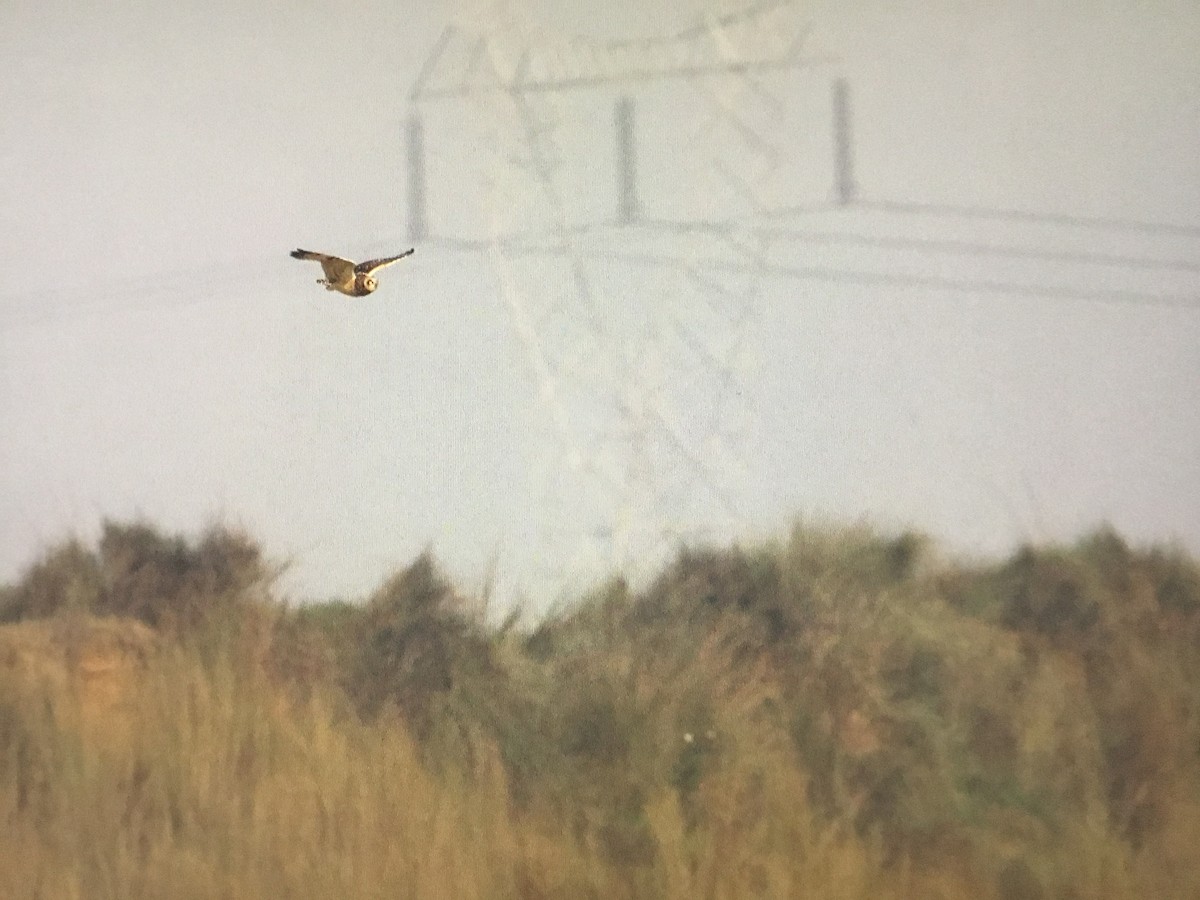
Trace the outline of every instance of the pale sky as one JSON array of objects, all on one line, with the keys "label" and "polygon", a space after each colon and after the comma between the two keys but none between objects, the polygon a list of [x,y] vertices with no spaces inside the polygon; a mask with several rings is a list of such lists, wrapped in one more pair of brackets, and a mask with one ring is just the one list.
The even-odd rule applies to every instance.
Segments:
[{"label": "pale sky", "polygon": [[[641,564],[671,545],[651,538],[670,519],[684,536],[781,536],[797,516],[925,529],[953,553],[1004,553],[1021,540],[1069,539],[1106,520],[1136,542],[1176,540],[1200,554],[1200,7],[1190,0],[1098,3],[810,2],[806,52],[836,61],[765,78],[766,94],[733,90],[735,108],[779,153],[764,196],[803,203],[831,198],[829,86],[840,75],[852,86],[856,180],[865,201],[898,204],[779,219],[794,235],[771,244],[769,277],[718,276],[755,294],[729,348],[728,307],[707,311],[676,270],[637,257],[706,258],[712,233],[591,232],[579,243],[606,337],[578,306],[577,284],[556,262],[514,263],[431,239],[382,277],[378,294],[353,302],[314,285],[320,270],[286,255],[297,246],[362,258],[407,248],[404,123],[421,113],[429,158],[429,215],[440,237],[468,236],[473,219],[539,226],[546,213],[535,180],[486,162],[505,155],[487,135],[496,100],[412,105],[408,91],[447,24],[524,30],[544,47],[571,33],[611,40],[675,32],[732,6],[624,2],[597,6],[356,2],[3,3],[0,7],[0,262],[8,273],[0,293],[0,578],[13,578],[53,540],[94,533],[102,518],[142,517],[191,533],[216,520],[249,528],[272,556],[293,558],[284,588],[296,598],[363,594],[428,545],[467,590],[494,564],[507,596],[524,593],[539,603],[610,564],[617,531]],[[714,185],[714,157],[748,180],[762,173],[725,135],[700,128],[695,90],[675,82],[624,85],[636,105],[639,191],[647,219],[682,219],[715,227],[756,220]],[[553,97],[562,196],[574,223],[596,223],[614,210],[611,96],[581,92]],[[1121,258],[1110,264],[918,251],[919,240]],[[737,358],[736,385],[717,389],[725,370],[700,371],[674,328]],[[913,206],[1000,208],[1080,220],[979,219],[913,212]],[[940,287],[938,281],[1028,283],[1028,292]],[[515,271],[531,318],[524,322],[501,288]],[[1087,225],[1090,218],[1171,225],[1158,230]],[[655,416],[671,420],[682,445],[664,446]],[[709,494],[680,472],[706,470]],[[554,409],[572,416],[564,443]]]}]

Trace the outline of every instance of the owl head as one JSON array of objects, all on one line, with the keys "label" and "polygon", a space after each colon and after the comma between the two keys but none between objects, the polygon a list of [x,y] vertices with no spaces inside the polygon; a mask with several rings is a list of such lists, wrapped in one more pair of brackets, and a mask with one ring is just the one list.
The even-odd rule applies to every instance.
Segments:
[{"label": "owl head", "polygon": [[367,293],[373,292],[377,289],[378,285],[376,278],[370,275],[364,274],[359,276],[359,282],[362,290]]}]

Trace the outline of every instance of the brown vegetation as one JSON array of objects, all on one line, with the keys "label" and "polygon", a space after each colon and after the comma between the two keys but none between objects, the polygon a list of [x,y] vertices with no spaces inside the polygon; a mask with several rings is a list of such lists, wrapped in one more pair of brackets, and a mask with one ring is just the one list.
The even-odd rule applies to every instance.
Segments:
[{"label": "brown vegetation", "polygon": [[95,550],[73,541],[53,550],[1,594],[0,703],[0,897],[697,897],[1190,898],[1200,873],[1200,567],[1180,551],[1132,548],[1106,528],[1069,547],[1026,547],[998,565],[944,563],[921,536],[798,528],[780,545],[687,551],[642,592],[617,581],[529,628],[489,625],[424,555],[362,602],[284,607],[272,598],[271,571],[253,540],[218,528],[191,542],[142,525],[107,525]]}]

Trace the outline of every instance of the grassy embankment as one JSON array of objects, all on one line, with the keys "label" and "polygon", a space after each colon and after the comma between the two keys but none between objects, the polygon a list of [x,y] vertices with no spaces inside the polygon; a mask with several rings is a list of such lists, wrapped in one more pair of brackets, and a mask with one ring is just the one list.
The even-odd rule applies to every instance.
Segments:
[{"label": "grassy embankment", "polygon": [[367,601],[286,609],[272,597],[270,569],[252,540],[218,528],[193,542],[138,525],[108,524],[96,549],[66,542],[0,594],[0,714],[0,898],[378,897],[529,898],[713,897],[928,898],[1196,898],[1200,871],[1200,566],[1179,551],[1132,548],[1108,530],[1068,547],[1026,548],[999,564],[946,563],[918,536],[802,527],[776,545],[688,552],[640,594],[615,583],[533,626],[490,626],[424,557],[391,578]]}]

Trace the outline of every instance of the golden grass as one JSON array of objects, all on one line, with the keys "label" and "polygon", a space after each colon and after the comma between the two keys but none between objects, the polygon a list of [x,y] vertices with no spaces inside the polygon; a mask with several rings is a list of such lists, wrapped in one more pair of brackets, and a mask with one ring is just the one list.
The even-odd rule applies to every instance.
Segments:
[{"label": "golden grass", "polygon": [[[722,776],[705,784],[700,806],[712,811],[702,827],[689,829],[674,794],[664,790],[647,804],[644,836],[652,854],[639,850],[637,838],[612,827],[579,827],[569,817],[514,810],[500,756],[481,737],[471,770],[431,773],[400,720],[364,724],[340,700],[319,692],[300,702],[262,676],[228,663],[210,667],[182,649],[164,648],[147,665],[137,683],[129,685],[120,735],[86,726],[96,696],[63,690],[64,682],[6,669],[3,714],[8,725],[2,762],[0,896],[7,898],[512,897],[742,897],[748,884],[760,896],[803,896],[821,883],[820,896],[835,898],[888,896],[862,845],[815,824],[803,799],[805,784],[782,748],[756,748]],[[51,627],[27,623],[6,628],[4,638],[34,646],[52,636]],[[84,621],[81,630],[141,632],[136,622]]]},{"label": "golden grass", "polygon": [[[1027,552],[992,568],[939,564],[915,538],[882,539],[865,530],[806,532],[760,550],[687,553],[652,586],[636,596],[618,582],[527,632],[483,627],[426,558],[387,582],[367,604],[288,611],[266,600],[253,545],[210,535],[196,550],[143,529],[111,530],[107,549],[139,602],[115,594],[106,559],[73,545],[0,597],[40,615],[0,627],[0,900],[11,898],[829,898],[979,898],[985,900],[1192,898],[1200,881],[1200,577],[1191,561],[1155,550],[1139,556],[1103,534],[1075,549]],[[130,618],[97,616],[75,601],[82,583],[97,599],[93,611],[141,610],[156,628]],[[148,586],[173,592],[188,616],[162,615]],[[254,575],[253,589],[239,594],[237,572]]]},{"label": "golden grass", "polygon": [[81,706],[50,688],[27,693],[14,713],[28,726],[21,743],[7,748],[9,765],[27,765],[30,757],[45,766],[44,794],[36,797],[5,796],[2,815],[14,826],[3,833],[2,896],[173,897],[495,896],[496,861],[511,855],[502,778],[493,766],[452,787],[436,781],[424,768],[401,725],[362,725],[324,697],[295,703],[252,674],[229,666],[208,667],[173,649],[154,662],[138,689],[127,739],[118,744],[86,739],[76,729]]}]

